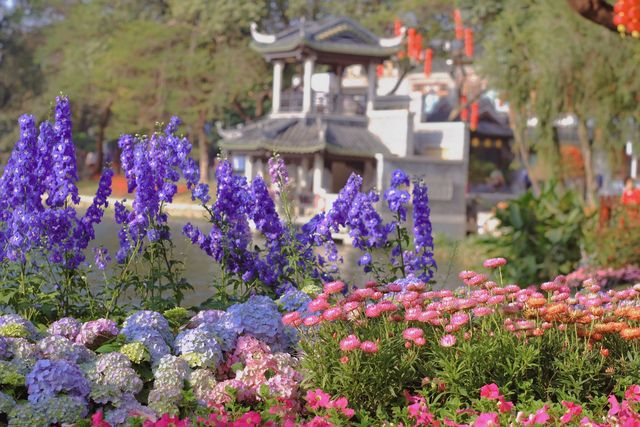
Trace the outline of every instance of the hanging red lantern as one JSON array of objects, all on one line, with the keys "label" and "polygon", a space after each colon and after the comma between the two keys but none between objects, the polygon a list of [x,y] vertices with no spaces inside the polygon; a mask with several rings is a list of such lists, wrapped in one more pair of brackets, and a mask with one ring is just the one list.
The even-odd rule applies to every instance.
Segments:
[{"label": "hanging red lantern", "polygon": [[466,28],[464,32],[464,36],[465,52],[466,56],[470,58],[473,57],[474,51],[474,45],[473,30],[470,28]]},{"label": "hanging red lantern", "polygon": [[376,67],[376,73],[377,77],[381,77],[383,75],[384,71],[384,65],[382,64],[378,64]]},{"label": "hanging red lantern", "polygon": [[401,34],[402,30],[402,21],[396,18],[394,21],[394,34],[395,36],[399,36]]},{"label": "hanging red lantern", "polygon": [[420,55],[422,51],[423,40],[423,36],[420,34],[416,34],[414,42],[415,42],[414,49],[413,54],[414,52],[414,58],[416,62],[420,62]]},{"label": "hanging red lantern", "polygon": [[477,130],[479,119],[479,106],[477,102],[475,102],[471,104],[471,108],[470,129],[472,130]]},{"label": "hanging red lantern", "polygon": [[415,44],[416,31],[415,28],[409,28],[408,32],[407,49],[407,56],[410,58],[414,57],[413,56],[413,52]]},{"label": "hanging red lantern", "polygon": [[431,48],[427,48],[424,53],[424,73],[426,77],[430,77],[432,68],[433,50]]},{"label": "hanging red lantern", "polygon": [[464,33],[463,35],[464,30],[461,12],[460,11],[459,9],[455,9],[454,12],[454,19],[455,29],[456,39],[461,40],[463,39]]},{"label": "hanging red lantern", "polygon": [[[461,121],[466,122],[468,121],[468,110],[466,107],[461,109],[460,113],[460,117]],[[466,95],[461,95],[460,98],[460,103],[459,101],[460,106],[465,106],[467,103],[467,99]]]}]

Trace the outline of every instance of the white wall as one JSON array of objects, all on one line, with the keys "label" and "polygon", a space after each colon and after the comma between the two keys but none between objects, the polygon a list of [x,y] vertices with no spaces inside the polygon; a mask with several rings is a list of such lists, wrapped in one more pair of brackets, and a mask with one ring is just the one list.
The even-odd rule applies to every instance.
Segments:
[{"label": "white wall", "polygon": [[368,130],[379,138],[391,153],[402,157],[413,153],[412,136],[411,128],[413,115],[407,110],[374,110],[366,112],[369,119],[368,126]]}]

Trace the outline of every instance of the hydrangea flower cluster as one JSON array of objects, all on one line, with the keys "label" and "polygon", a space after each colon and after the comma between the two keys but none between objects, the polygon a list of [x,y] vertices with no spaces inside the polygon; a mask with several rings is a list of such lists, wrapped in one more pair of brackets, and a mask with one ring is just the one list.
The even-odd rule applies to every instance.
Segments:
[{"label": "hydrangea flower cluster", "polygon": [[167,217],[162,211],[162,204],[171,203],[177,191],[177,183],[182,175],[186,181],[187,187],[192,190],[193,199],[197,197],[205,204],[208,199],[208,187],[204,184],[197,184],[200,178],[198,166],[190,154],[192,147],[187,138],[176,135],[180,122],[179,118],[173,116],[163,133],[154,133],[151,137],[123,135],[118,142],[121,152],[121,164],[128,182],[128,189],[130,193],[136,190],[131,212],[120,203],[116,207],[116,222],[123,225],[119,232],[120,248],[115,257],[122,263],[136,248],[140,249],[144,241],[154,242],[161,238],[168,238]]},{"label": "hydrangea flower cluster", "polygon": [[125,319],[121,333],[125,336],[128,342],[139,342],[144,345],[150,355],[153,362],[156,363],[164,356],[171,353],[170,345],[173,341],[173,336],[170,329],[168,321],[159,313],[146,310],[135,312],[126,319]]},{"label": "hydrangea flower cluster", "polygon": [[37,362],[32,370],[26,377],[26,383],[29,395],[28,400],[33,403],[37,403],[60,394],[64,394],[82,399],[86,403],[86,399],[90,392],[90,385],[80,369],[76,364],[63,360],[54,360],[42,359]]},{"label": "hydrangea flower cluster", "polygon": [[119,331],[116,323],[112,320],[102,318],[96,320],[85,322],[81,327],[75,339],[76,343],[83,345],[88,348],[96,348],[106,341],[118,335]]},{"label": "hydrangea flower cluster", "polygon": [[42,339],[37,343],[37,347],[40,352],[45,358],[53,360],[64,360],[75,363],[81,363],[89,360],[92,356],[91,352],[84,346],[73,342],[62,336],[52,335]]},{"label": "hydrangea flower cluster", "polygon": [[168,413],[172,415],[178,413],[178,405],[182,399],[182,392],[185,382],[189,377],[191,371],[188,364],[185,360],[175,356],[167,355],[161,358],[154,372],[155,378],[154,385],[149,395],[149,407],[160,414]]},{"label": "hydrangea flower cluster", "polygon": [[183,331],[178,334],[175,340],[174,346],[176,354],[179,355],[188,362],[191,367],[203,367],[216,369],[223,357],[222,350],[215,333],[204,325],[193,329],[188,329]]},{"label": "hydrangea flower cluster", "polygon": [[232,305],[227,311],[232,316],[230,320],[239,334],[246,334],[264,342],[275,352],[284,351],[288,348],[290,343],[287,337],[282,319],[277,306],[269,297],[263,296],[252,296],[244,303]]},{"label": "hydrangea flower cluster", "polygon": [[110,194],[112,171],[105,168],[94,202],[80,218],[73,206],[79,204],[75,150],[71,133],[72,128],[69,98],[57,97],[53,124],[44,121],[37,132],[34,116],[24,115],[19,119],[20,138],[15,147],[0,179],[0,258],[25,263],[28,252],[37,251],[39,256],[46,257],[50,263],[70,269],[76,269],[84,259],[83,251],[94,236],[94,225],[100,222]]},{"label": "hydrangea flower cluster", "polygon": [[74,341],[81,330],[82,324],[79,320],[71,317],[65,317],[56,321],[50,325],[47,331],[50,335],[55,335],[64,337],[70,340]]},{"label": "hydrangea flower cluster", "polygon": [[0,336],[5,337],[35,339],[39,336],[37,329],[33,323],[16,314],[8,314],[0,316]]},{"label": "hydrangea flower cluster", "polygon": [[269,391],[269,397],[281,398],[295,400],[299,397],[299,385],[302,378],[301,374],[293,368],[296,361],[287,353],[278,353],[272,354],[264,343],[250,336],[239,337],[237,348],[226,363],[241,363],[243,368],[236,371],[234,378],[217,383],[208,396],[209,401],[219,403],[230,401],[232,397],[228,388],[235,390],[238,401],[252,402],[267,396],[261,396],[261,388],[266,385]]},{"label": "hydrangea flower cluster", "polygon": [[86,371],[87,377],[91,384],[91,391],[90,396],[93,401],[100,404],[112,403],[118,406],[125,398],[134,396],[143,388],[143,383],[135,371],[131,366],[131,362],[123,353],[116,352],[101,355],[94,361]]}]

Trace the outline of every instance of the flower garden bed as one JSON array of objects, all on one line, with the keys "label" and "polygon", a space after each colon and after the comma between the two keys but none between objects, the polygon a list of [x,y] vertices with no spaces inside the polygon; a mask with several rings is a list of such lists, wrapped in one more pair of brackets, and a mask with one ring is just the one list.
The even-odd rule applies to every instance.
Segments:
[{"label": "flower garden bed", "polygon": [[[284,163],[277,156],[269,161],[270,185],[275,188],[283,219],[262,176],[249,181],[234,174],[228,160],[218,165],[215,202],[200,179],[188,139],[177,134],[178,118],[152,136],[121,136],[121,163],[133,201],[131,210],[117,202],[115,212],[120,247],[113,259],[107,250],[97,245],[91,262],[85,259],[89,245],[96,238],[93,227],[103,218],[114,172],[104,171],[92,206],[79,213],[69,100],[58,98],[53,123],[43,122],[37,130],[32,116],[20,118],[21,134],[0,182],[0,426],[230,426],[429,425],[438,426],[557,425],[640,426],[639,287],[605,290],[598,277],[580,277],[581,287],[576,289],[577,274],[526,288],[503,282],[504,258],[487,259],[484,272],[460,272],[461,287],[455,290],[437,289],[427,186],[395,170],[385,195],[361,191],[362,179],[354,173],[332,207],[298,229],[294,224],[287,188],[288,178]],[[222,276],[211,280],[211,298],[196,307],[180,307],[184,294],[192,289],[182,276],[183,261],[175,258],[165,205],[171,203],[181,180],[206,211],[211,229],[201,230],[187,223],[182,234],[221,266]],[[359,264],[370,281],[349,286],[339,280],[339,260],[331,232],[347,231],[362,254]],[[91,271],[104,273],[100,283],[89,283]],[[254,243],[251,226],[264,237],[262,246]],[[390,222],[377,211],[385,206]]]}]

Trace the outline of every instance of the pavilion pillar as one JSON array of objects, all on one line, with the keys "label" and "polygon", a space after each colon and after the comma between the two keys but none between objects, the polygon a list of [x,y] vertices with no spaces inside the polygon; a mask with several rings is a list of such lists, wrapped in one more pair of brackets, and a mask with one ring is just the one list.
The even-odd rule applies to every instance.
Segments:
[{"label": "pavilion pillar", "polygon": [[249,155],[248,154],[245,158],[245,176],[248,182],[250,182],[253,178],[253,169],[254,171],[253,164],[253,157]]},{"label": "pavilion pillar", "polygon": [[272,100],[272,113],[275,114],[280,112],[281,102],[282,80],[283,71],[284,65],[284,61],[280,60],[273,61],[273,77]]},{"label": "pavilion pillar", "polygon": [[263,162],[261,158],[257,158],[255,161],[254,166],[253,168],[255,172],[254,176],[258,176],[263,177]]},{"label": "pavilion pillar", "polygon": [[368,65],[368,82],[367,105],[367,111],[372,111],[374,108],[374,103],[377,91],[377,83],[376,64],[371,61]]},{"label": "pavilion pillar", "polygon": [[375,153],[376,165],[376,189],[381,192],[383,191],[384,165],[384,157],[382,153]]},{"label": "pavilion pillar", "polygon": [[322,178],[324,166],[322,155],[319,153],[314,154],[313,171],[313,186],[312,190],[314,195],[318,195],[323,192],[322,185]]},{"label": "pavilion pillar", "polygon": [[306,58],[304,61],[303,91],[303,101],[302,112],[307,113],[311,111],[312,101],[312,91],[311,82],[314,68],[315,60],[314,58]]},{"label": "pavilion pillar", "polygon": [[308,157],[304,157],[301,159],[301,163],[300,167],[302,171],[302,175],[301,186],[302,191],[307,192],[310,190],[309,187],[309,178],[308,180],[310,165],[310,160]]}]

